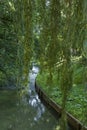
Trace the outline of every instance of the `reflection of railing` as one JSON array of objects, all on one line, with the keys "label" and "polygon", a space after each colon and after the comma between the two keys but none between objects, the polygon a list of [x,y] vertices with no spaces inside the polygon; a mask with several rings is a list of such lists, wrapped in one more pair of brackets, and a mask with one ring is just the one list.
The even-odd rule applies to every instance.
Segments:
[{"label": "reflection of railing", "polygon": [[[62,108],[51,99],[49,98],[48,97],[44,92],[37,84],[35,81],[35,87],[36,91],[41,99],[43,100],[53,108],[59,115],[60,117],[61,115]],[[73,127],[73,130],[81,130],[87,130],[87,127],[84,127],[82,125],[82,123],[78,120],[72,116],[72,115],[67,112],[66,111],[67,117],[67,119],[70,126]],[[82,127],[84,128],[82,129],[82,128]]]}]

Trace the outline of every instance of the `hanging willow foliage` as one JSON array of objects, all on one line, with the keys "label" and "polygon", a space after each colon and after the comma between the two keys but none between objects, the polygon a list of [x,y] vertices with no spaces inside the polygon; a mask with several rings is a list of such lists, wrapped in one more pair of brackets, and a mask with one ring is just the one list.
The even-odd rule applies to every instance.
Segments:
[{"label": "hanging willow foliage", "polygon": [[59,47],[58,36],[60,33],[60,18],[61,20],[60,13],[60,1],[58,0],[51,0],[50,7],[50,21],[49,25],[50,23],[49,28],[50,33],[48,34],[50,34],[49,39],[48,51],[47,49],[48,52],[47,54],[49,55],[47,55],[48,59],[48,64],[49,68],[52,68],[57,61],[58,57],[57,56],[58,50],[59,52]]},{"label": "hanging willow foliage", "polygon": [[17,40],[16,41],[18,45],[17,54],[17,59],[16,57],[17,63],[18,72],[17,81],[17,87],[20,87],[18,88],[22,87],[22,82],[23,68],[23,55],[24,51],[23,42],[23,32],[24,34],[23,29],[23,23],[24,25],[23,20],[23,6],[22,1],[18,0],[19,1],[14,1],[15,13],[14,17],[15,16],[14,20],[15,18],[15,31],[17,36]]},{"label": "hanging willow foliage", "polygon": [[47,26],[48,24],[47,14],[46,5],[46,0],[38,0],[39,6],[38,4],[39,8],[38,12],[39,14],[39,20],[41,21],[39,21],[41,25],[40,27],[39,25],[40,33],[41,33],[39,39],[40,51],[39,55],[39,59],[41,67],[40,68],[41,70],[44,69],[44,64],[43,64],[45,60],[45,50],[47,45],[47,41],[48,33],[47,35],[48,30],[47,32],[48,28]]},{"label": "hanging willow foliage", "polygon": [[24,61],[23,65],[24,63],[23,67],[24,77],[24,83],[28,83],[26,81],[28,80],[29,68],[30,62],[32,55],[32,51],[31,47],[32,41],[32,4],[31,0],[23,0],[24,10],[24,30],[25,28],[24,37],[24,44],[23,42],[24,46],[24,56],[23,57]]},{"label": "hanging willow foliage", "polygon": [[[85,115],[85,119],[83,119],[83,126],[81,130],[84,130],[84,126],[86,125],[87,119],[87,12],[86,14],[87,8],[87,1],[85,0],[84,0],[83,7],[83,18],[84,32],[84,36],[83,49],[83,54],[85,58],[85,63],[83,65],[83,80],[84,92],[84,96],[86,100],[84,100],[86,101],[84,106],[83,104],[83,114]],[[83,101],[83,102],[84,102],[84,101]]]},{"label": "hanging willow foliage", "polygon": [[73,18],[74,22],[72,23],[74,23],[73,32],[74,36],[73,34],[73,43],[72,47],[77,50],[78,53],[81,49],[83,45],[84,33],[84,29],[83,14],[83,7],[84,9],[83,5],[83,1],[77,0],[75,0],[74,5],[74,11]]},{"label": "hanging willow foliage", "polygon": [[[62,61],[61,70],[60,69],[61,74],[60,77],[61,81],[60,86],[62,94],[62,118],[61,116],[62,123],[60,129],[61,130],[65,130],[67,129],[66,120],[66,108],[67,100],[69,93],[70,90],[72,86],[72,76],[73,72],[72,67],[71,56],[74,51],[77,53],[80,52],[80,54],[82,53],[83,41],[87,39],[86,33],[87,25],[87,15],[82,15],[87,11],[83,11],[83,9],[85,5],[83,1],[79,0],[49,0],[32,0],[34,1],[28,0],[19,0],[19,4],[15,6],[17,6],[18,14],[17,14],[19,22],[18,26],[17,26],[19,29],[18,38],[20,42],[19,43],[18,53],[19,65],[23,69],[19,71],[24,73],[21,75],[25,78],[24,79],[23,81],[25,85],[28,78],[29,68],[29,67],[31,59],[33,53],[36,53],[30,48],[32,48],[32,42],[33,44],[34,47],[34,38],[38,37],[37,41],[39,42],[39,51],[36,52],[39,53],[38,59],[36,58],[35,60],[39,60],[42,70],[48,69],[49,76],[49,80],[50,84],[52,82],[53,72],[56,68],[56,64],[61,61]],[[33,39],[33,43],[32,41],[32,37]],[[72,54],[71,52],[72,49]]]},{"label": "hanging willow foliage", "polygon": [[64,37],[63,43],[61,44],[63,44],[63,48],[62,49],[64,61],[62,66],[61,77],[61,83],[62,99],[62,113],[60,126],[60,130],[65,130],[67,129],[67,125],[66,112],[66,108],[67,98],[69,94],[69,91],[72,86],[72,77],[71,62],[71,58],[70,49],[72,45],[71,38],[72,31],[71,28],[72,19],[71,14],[72,9],[71,6],[72,8],[71,4],[72,6],[72,1],[67,1],[66,4],[66,17],[65,24],[66,30],[63,31],[65,31],[64,34],[66,34],[62,37]]},{"label": "hanging willow foliage", "polygon": [[49,21],[48,28],[48,33],[49,34],[44,36],[46,37],[48,36],[47,43],[46,54],[46,58],[49,74],[48,78],[48,82],[51,86],[52,84],[52,77],[53,69],[55,65],[58,60],[58,55],[60,51],[59,40],[58,38],[60,34],[60,22],[61,18],[60,13],[60,1],[58,0],[52,0],[50,1],[49,14],[49,19],[48,23]]},{"label": "hanging willow foliage", "polygon": [[19,68],[18,80],[17,85],[21,87],[22,86],[24,85],[25,86],[27,85],[29,70],[30,65],[30,61],[32,57],[32,48],[31,50],[32,46],[31,47],[32,43],[32,4],[31,0],[19,0],[13,3],[15,3],[16,15],[15,13],[16,17],[16,25],[15,23],[17,36],[18,42],[17,40],[18,44],[18,49],[17,64]]}]

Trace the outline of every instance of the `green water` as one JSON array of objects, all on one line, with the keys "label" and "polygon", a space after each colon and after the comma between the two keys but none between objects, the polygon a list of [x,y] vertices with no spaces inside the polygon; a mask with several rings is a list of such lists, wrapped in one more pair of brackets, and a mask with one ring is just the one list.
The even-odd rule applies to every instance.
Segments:
[{"label": "green water", "polygon": [[25,99],[21,99],[17,96],[17,92],[13,91],[0,91],[0,130],[56,130],[56,128],[58,125],[58,121],[57,119],[48,108],[45,107],[45,111],[42,115],[40,119],[36,121],[34,121],[34,118],[37,113],[37,112],[36,108],[34,108],[28,104],[29,103],[24,100]]}]

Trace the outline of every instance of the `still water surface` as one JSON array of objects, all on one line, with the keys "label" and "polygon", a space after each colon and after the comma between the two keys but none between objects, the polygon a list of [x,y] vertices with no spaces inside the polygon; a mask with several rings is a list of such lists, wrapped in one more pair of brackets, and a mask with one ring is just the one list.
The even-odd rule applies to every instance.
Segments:
[{"label": "still water surface", "polygon": [[58,130],[58,115],[49,107],[48,107],[42,103],[37,94],[35,91],[35,85],[34,87],[35,81],[35,79],[39,70],[38,69],[38,68],[34,66],[32,69],[32,70],[29,75],[30,83],[29,81],[29,86],[27,94],[29,96],[23,96],[20,99],[16,91],[5,91],[7,90],[0,91],[0,130]]}]

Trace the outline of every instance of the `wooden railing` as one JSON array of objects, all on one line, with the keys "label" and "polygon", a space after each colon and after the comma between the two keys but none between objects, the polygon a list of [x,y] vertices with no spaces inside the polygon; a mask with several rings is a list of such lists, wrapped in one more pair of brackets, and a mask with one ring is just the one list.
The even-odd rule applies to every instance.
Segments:
[{"label": "wooden railing", "polygon": [[[35,87],[36,91],[41,99],[43,100],[49,105],[57,112],[60,117],[61,115],[62,110],[61,106],[60,106],[53,101],[53,100],[49,98],[41,88],[41,87],[38,86],[36,82],[35,83]],[[73,127],[73,130],[87,130],[87,127],[84,126],[84,128],[81,122],[70,114],[71,113],[66,112],[67,116],[67,118],[69,125]]]}]

